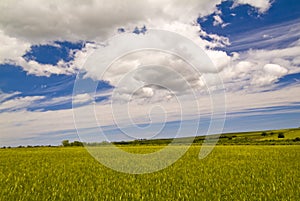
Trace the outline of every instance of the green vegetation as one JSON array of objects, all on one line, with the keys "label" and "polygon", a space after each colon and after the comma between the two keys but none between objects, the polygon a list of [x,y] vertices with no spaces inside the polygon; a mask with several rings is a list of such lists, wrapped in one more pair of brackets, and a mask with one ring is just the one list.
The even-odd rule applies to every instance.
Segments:
[{"label": "green vegetation", "polygon": [[[65,139],[60,147],[43,146],[45,147],[20,146],[16,148],[4,147],[0,151],[0,200],[298,200],[300,193],[299,167],[300,163],[300,129],[283,129],[285,130],[259,131],[255,132],[222,134],[219,139],[218,144],[210,155],[203,160],[199,160],[198,155],[205,136],[195,137],[193,144],[185,155],[172,165],[158,172],[140,175],[124,174],[110,169],[97,162],[82,146],[85,144],[77,141],[71,142]],[[159,151],[173,139],[166,139],[148,140],[142,139],[129,142],[114,142],[118,147],[130,153],[144,154]],[[90,143],[85,145],[94,146],[98,150],[109,151],[108,141],[100,143]],[[174,149],[182,149],[184,145],[174,147]],[[179,142],[183,142],[189,138],[182,138]],[[216,138],[213,134],[210,138]]]},{"label": "green vegetation", "polygon": [[279,133],[278,134],[278,138],[285,138],[285,135],[281,132]]},{"label": "green vegetation", "polygon": [[[193,145],[184,156],[175,163],[162,171],[141,175],[133,175],[116,172],[103,166],[90,156],[83,147],[66,147],[22,148],[0,149],[0,200],[296,200],[300,197],[299,184],[300,146],[296,145],[283,146],[216,146],[212,153],[206,158],[202,160],[198,159],[200,146]],[[162,146],[142,146],[128,146],[122,149],[131,149],[138,153],[143,153],[147,150],[157,151]]]},{"label": "green vegetation", "polygon": [[267,133],[266,132],[262,132],[261,136],[262,135],[263,136],[267,136]]},{"label": "green vegetation", "polygon": [[[287,129],[262,131],[247,132],[239,133],[230,133],[222,134],[219,138],[218,144],[221,145],[300,145],[299,139],[300,137],[300,128],[295,128],[291,129]],[[172,139],[155,139],[149,140],[141,139],[139,140],[130,141],[124,142],[114,142],[114,144],[119,145],[166,145],[172,142]],[[197,136],[194,140],[194,144],[200,145],[205,141],[205,136]],[[216,138],[216,135],[211,135],[210,138]],[[189,138],[182,138],[183,144],[185,140]],[[96,142],[94,145],[97,146]]]},{"label": "green vegetation", "polygon": [[75,146],[84,146],[84,144],[82,142],[76,141],[70,143],[69,140],[63,140],[62,142],[62,146],[67,147],[72,146],[70,147]]}]

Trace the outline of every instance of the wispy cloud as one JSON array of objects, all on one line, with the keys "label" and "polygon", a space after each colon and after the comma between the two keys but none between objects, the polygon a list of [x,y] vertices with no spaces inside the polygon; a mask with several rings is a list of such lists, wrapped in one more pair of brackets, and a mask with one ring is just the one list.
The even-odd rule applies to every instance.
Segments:
[{"label": "wispy cloud", "polygon": [[3,112],[12,111],[25,109],[36,102],[45,98],[44,96],[28,96],[26,97],[19,97],[2,102],[0,106],[0,112]]},{"label": "wispy cloud", "polygon": [[253,30],[248,31],[244,33],[237,34],[233,40],[231,46],[227,47],[227,50],[232,51],[246,51],[250,49],[263,49],[267,50],[278,49],[286,48],[294,42],[299,40],[300,26],[300,19],[293,19],[295,20],[280,23],[278,24],[267,26],[256,28]]}]

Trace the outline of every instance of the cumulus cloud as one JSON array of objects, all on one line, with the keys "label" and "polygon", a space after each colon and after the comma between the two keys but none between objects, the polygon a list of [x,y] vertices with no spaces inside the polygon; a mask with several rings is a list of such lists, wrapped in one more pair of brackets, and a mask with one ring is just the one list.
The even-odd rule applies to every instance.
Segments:
[{"label": "cumulus cloud", "polygon": [[[194,25],[196,20],[199,16],[204,16],[212,13],[217,12],[216,6],[222,2],[221,0],[205,0],[201,1],[193,0],[184,1],[176,0],[156,0],[152,1],[146,0],[135,2],[120,0],[115,0],[109,3],[103,1],[91,0],[82,2],[78,0],[74,1],[66,0],[67,1],[25,0],[4,0],[0,5],[0,40],[2,45],[0,49],[0,63],[9,63],[22,66],[24,70],[31,74],[47,76],[54,74],[67,74],[74,73],[82,64],[88,50],[78,51],[73,62],[65,63],[62,61],[55,65],[42,65],[34,61],[26,61],[21,57],[29,50],[31,45],[38,44],[46,44],[56,40],[79,41],[103,41],[117,34],[118,28],[123,28],[130,33],[136,26],[140,27],[145,25],[149,28],[155,28],[168,30],[177,32],[191,39],[202,47],[209,47],[211,48],[225,46],[230,43],[227,38],[213,34],[207,34],[197,26]],[[250,5],[266,10],[265,3],[252,3]],[[207,36],[213,41],[201,40],[198,35]],[[250,3],[247,1],[235,1],[239,4]],[[259,2],[269,2],[266,0]]]},{"label": "cumulus cloud", "polygon": [[[21,66],[28,73],[40,76],[49,76],[53,74],[73,74],[81,70],[87,71],[86,76],[99,80],[104,80],[116,88],[106,95],[128,102],[132,97],[140,101],[130,102],[133,116],[133,121],[139,123],[148,123],[149,117],[149,108],[154,107],[156,102],[160,102],[165,109],[168,121],[174,121],[179,119],[178,103],[174,97],[179,96],[186,96],[183,103],[188,115],[183,118],[187,120],[198,117],[186,93],[190,90],[206,90],[206,83],[214,83],[209,78],[209,74],[218,74],[223,78],[227,92],[229,110],[237,112],[251,108],[258,108],[268,106],[279,106],[298,101],[296,96],[288,94],[295,94],[299,89],[298,85],[287,89],[261,93],[262,89],[266,89],[287,74],[299,72],[299,52],[300,42],[292,44],[288,47],[274,50],[251,50],[232,54],[216,49],[230,45],[230,40],[226,37],[206,32],[195,22],[198,17],[214,13],[214,25],[226,26],[222,19],[222,13],[216,10],[216,6],[223,0],[190,0],[186,1],[176,0],[142,0],[133,2],[121,0],[117,0],[109,2],[92,0],[84,1],[77,0],[73,1],[19,0],[4,0],[0,5],[1,16],[0,21],[0,63],[8,63]],[[196,44],[204,49],[217,69],[202,69],[201,73],[193,71],[191,67],[181,59],[173,55],[157,54],[147,51],[130,54],[115,61],[102,76],[96,61],[93,65],[83,67],[87,57],[97,49],[109,48],[113,51],[112,44],[103,42],[109,38],[118,34],[118,28],[123,28],[127,33],[145,25],[149,29],[161,29],[176,32],[188,38]],[[0,94],[1,106],[0,124],[1,138],[8,138],[11,133],[34,137],[49,132],[74,129],[73,114],[71,110],[46,111],[27,111],[26,108],[33,105],[47,106],[71,101],[71,97],[61,97],[47,100],[42,96],[20,97],[15,99],[15,94]],[[41,64],[32,60],[25,60],[22,56],[35,44],[47,44],[57,40],[78,41],[89,41],[82,50],[76,50],[73,60],[68,62],[61,60],[55,65]],[[114,120],[109,104],[98,104],[95,108],[102,126],[110,126]],[[235,0],[234,7],[243,4],[248,4],[258,9],[259,13],[264,13],[270,8],[271,4],[269,0]],[[76,94],[73,102],[80,105],[78,109],[82,115],[88,116],[88,110],[80,104],[94,102],[91,94]],[[209,116],[210,111],[208,106],[211,103],[209,97],[204,95],[198,100],[201,107],[201,114]],[[125,111],[118,118],[123,125],[131,124]],[[163,116],[161,112],[154,111],[151,115],[153,121],[161,121]],[[87,118],[80,128],[90,128],[95,125]],[[124,41],[124,47],[135,41]],[[116,109],[123,109],[125,105],[119,104]],[[297,28],[292,36],[298,36]],[[147,37],[146,33],[138,37]],[[291,36],[286,33],[285,38]],[[147,106],[140,104],[146,102]]]},{"label": "cumulus cloud", "polygon": [[3,41],[4,46],[0,46],[0,64],[9,64],[22,67],[23,70],[29,74],[33,74],[37,76],[49,76],[53,74],[67,74],[65,75],[75,74],[83,65],[88,55],[92,52],[95,47],[95,43],[86,43],[84,48],[81,50],[77,50],[73,52],[74,58],[73,60],[67,62],[60,60],[56,65],[46,64],[42,64],[36,61],[32,60],[26,60],[23,56],[26,52],[30,50],[31,44],[22,42],[15,38],[11,38],[2,34],[2,38],[0,33],[0,40],[4,40]]},{"label": "cumulus cloud", "polygon": [[235,0],[234,2],[234,6],[236,6],[240,4],[247,4],[254,7],[258,9],[259,12],[263,13],[267,11],[270,7],[271,5],[271,1],[269,0]]},{"label": "cumulus cloud", "polygon": [[[4,0],[0,6],[1,15],[0,24],[0,28],[7,34],[11,36],[31,41],[37,42],[53,40],[68,40],[72,41],[83,40],[93,40],[97,38],[105,39],[117,31],[117,28],[123,27],[128,28],[146,24],[166,24],[177,21],[189,24],[199,16],[204,16],[213,13],[216,9],[216,5],[221,3],[221,0],[189,0],[185,1],[177,0],[141,0],[133,3],[127,0],[115,0],[108,3],[103,0],[89,0],[83,2],[79,0],[70,0],[62,1],[56,0],[52,1],[42,0]],[[265,12],[270,6],[269,0],[235,0],[236,4],[249,4]]]},{"label": "cumulus cloud", "polygon": [[223,70],[220,74],[223,79],[227,91],[240,91],[242,90],[250,92],[256,91],[257,92],[263,90],[262,86],[263,87],[271,87],[276,88],[275,82],[279,80],[282,77],[288,74],[288,69],[279,65],[275,64],[265,64],[265,65],[257,63],[246,61],[240,61],[238,62],[234,62],[228,67]]},{"label": "cumulus cloud", "polygon": [[3,63],[9,63],[18,60],[24,53],[30,49],[31,44],[20,39],[13,37],[11,37],[7,35],[0,29],[0,41],[1,45],[0,50],[0,64]]},{"label": "cumulus cloud", "polygon": [[111,36],[121,27],[129,28],[145,24],[169,23],[175,21],[190,23],[198,17],[212,13],[215,9],[215,6],[222,0],[203,0],[205,1],[189,0],[183,2],[179,0],[142,0],[135,2],[120,0],[115,0],[108,3],[104,0],[74,1],[62,1],[56,0],[51,2],[44,0],[17,1],[5,0],[0,6],[1,14],[0,27],[6,33],[15,37],[21,38],[32,41],[67,40],[75,41],[80,40],[95,40],[95,38],[105,39]]},{"label": "cumulus cloud", "polygon": [[288,72],[289,71],[285,68],[276,64],[267,64],[265,65],[264,65],[261,72],[253,75],[252,78],[251,84],[257,86],[262,86],[269,85],[273,83],[279,79],[281,77],[287,74]]},{"label": "cumulus cloud", "polygon": [[[183,50],[188,58],[182,58],[176,54],[172,54],[159,50],[144,50],[132,52],[121,57],[106,66],[102,58],[106,58],[105,53],[109,54],[116,49],[121,49],[117,40],[116,46],[112,43],[110,43],[110,49],[103,49],[108,50],[102,52],[101,49],[92,56],[84,66],[84,68],[87,72],[86,77],[91,77],[96,80],[105,80],[111,85],[115,87],[114,96],[126,101],[138,98],[150,98],[157,101],[162,99],[167,100],[173,96],[186,94],[195,91],[202,90],[206,87],[201,80],[202,73],[215,73],[221,70],[224,66],[219,66],[219,68],[214,68],[212,63],[209,58],[202,51],[195,54],[200,63],[196,63],[198,66],[192,66],[190,62],[192,62],[194,53],[190,49],[184,48]],[[169,45],[171,45],[166,48],[171,50],[174,42],[171,38]],[[155,44],[155,40],[149,40],[151,41]],[[124,46],[129,46],[125,42]]]},{"label": "cumulus cloud", "polygon": [[[296,43],[294,43],[285,48],[277,49],[266,50],[268,49],[250,49],[250,50],[238,53],[234,53],[233,55],[226,55],[222,50],[219,54],[219,59],[216,59],[215,64],[217,66],[224,66],[221,70],[220,74],[226,86],[227,90],[232,91],[230,90],[236,91],[243,90],[252,92],[255,91],[261,91],[265,89],[269,89],[276,88],[277,85],[273,83],[275,83],[281,78],[289,74],[294,74],[300,72],[299,64],[297,60],[300,50],[300,46]],[[216,54],[216,51],[213,51],[208,55],[212,54],[212,55]]]},{"label": "cumulus cloud", "polygon": [[225,51],[211,50],[206,50],[207,55],[209,56],[216,67],[219,71],[223,69],[228,66],[233,59],[235,59],[235,55],[229,56]]},{"label": "cumulus cloud", "polygon": [[[277,70],[269,69],[268,70],[264,68],[262,69],[264,70],[258,73],[252,76],[251,85],[258,86],[266,86],[271,84],[277,81],[278,81],[279,78],[287,73],[287,71],[285,68],[278,66],[282,69],[279,70],[282,72],[277,72]],[[279,65],[271,64],[267,64],[263,67],[267,66],[277,66]]]},{"label": "cumulus cloud", "polygon": [[[8,62],[20,66],[29,73],[41,76],[49,76],[53,74],[73,74],[83,66],[88,55],[96,48],[103,48],[102,43],[98,47],[96,43],[87,43],[83,50],[75,51],[74,60],[67,62],[59,61],[57,65],[45,65],[31,60],[27,61],[21,56],[29,49],[32,44],[48,43],[54,40],[80,41],[85,40],[101,42],[117,33],[117,29],[121,27],[130,32],[137,26],[145,25],[149,28],[165,29],[179,33],[187,37],[204,49],[215,65],[218,70],[230,87],[232,79],[242,80],[242,87],[250,87],[247,85],[265,85],[273,83],[288,72],[298,72],[294,65],[299,61],[295,58],[292,62],[285,58],[295,56],[290,53],[298,51],[299,47],[291,47],[290,49],[269,51],[261,50],[254,50],[242,53],[237,60],[237,54],[229,55],[224,51],[213,50],[217,47],[225,47],[231,44],[228,38],[214,34],[209,34],[202,30],[200,26],[195,26],[194,22],[198,17],[214,13],[215,25],[222,24],[221,12],[216,9],[216,5],[220,4],[222,0],[207,0],[203,1],[191,0],[185,1],[175,0],[152,1],[144,0],[133,3],[128,1],[119,0],[113,1],[108,4],[103,1],[96,1],[92,0],[83,2],[79,1],[39,1],[35,0],[25,1],[7,1],[0,5],[1,16],[0,23],[0,37],[5,43],[4,47],[1,47],[0,62]],[[203,83],[197,74],[192,74],[186,70],[185,64],[177,59],[151,55],[151,59],[162,65],[170,66],[184,78],[193,88],[204,87]],[[136,55],[136,58],[131,59],[117,63],[106,72],[104,79],[108,81],[115,86],[125,72],[135,70],[141,63],[143,55]],[[261,12],[265,12],[270,8],[271,4],[269,0],[235,0],[234,5],[248,4],[256,8]],[[119,91],[125,91],[148,79],[147,71],[135,71],[134,79],[130,79]],[[264,67],[268,64],[276,64],[288,71],[280,74],[269,73],[269,78],[264,81]],[[150,85],[142,90],[135,93],[144,96],[154,96],[157,89]],[[90,77],[99,78],[96,65],[84,69]],[[182,84],[177,84],[177,93],[185,90]],[[210,41],[200,38],[199,36],[210,38]],[[281,55],[279,59],[274,55]],[[173,63],[168,62],[173,59]],[[171,94],[166,94],[167,98]]]},{"label": "cumulus cloud", "polygon": [[269,74],[277,76],[281,76],[286,74],[288,72],[287,69],[279,65],[275,64],[266,64],[263,68],[266,73]]}]

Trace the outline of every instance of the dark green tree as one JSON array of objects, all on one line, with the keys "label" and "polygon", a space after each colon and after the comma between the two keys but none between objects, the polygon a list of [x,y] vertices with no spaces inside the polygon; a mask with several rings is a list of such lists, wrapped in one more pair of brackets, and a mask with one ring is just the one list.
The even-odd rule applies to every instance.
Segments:
[{"label": "dark green tree", "polygon": [[285,138],[284,133],[280,132],[279,134],[278,132],[278,138]]},{"label": "dark green tree", "polygon": [[69,140],[63,140],[62,143],[63,146],[65,147],[70,146]]},{"label": "dark green tree", "polygon": [[83,143],[78,141],[75,141],[70,144],[72,146],[83,146]]},{"label": "dark green tree", "polygon": [[300,137],[296,137],[293,141],[297,142],[300,141]]},{"label": "dark green tree", "polygon": [[262,132],[261,136],[267,136],[267,133],[266,132]]}]

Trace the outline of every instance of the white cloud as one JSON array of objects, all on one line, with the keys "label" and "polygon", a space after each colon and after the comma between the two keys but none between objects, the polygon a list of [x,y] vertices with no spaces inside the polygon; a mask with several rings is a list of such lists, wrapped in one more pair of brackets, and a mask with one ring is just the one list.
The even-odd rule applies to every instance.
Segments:
[{"label": "white cloud", "polygon": [[[8,35],[37,43],[46,42],[53,40],[69,40],[73,41],[82,40],[94,40],[97,38],[105,39],[113,35],[119,27],[131,28],[137,25],[152,24],[167,24],[176,21],[189,24],[198,17],[207,15],[217,11],[216,5],[221,3],[221,0],[189,0],[185,1],[177,0],[140,0],[136,2],[125,0],[113,0],[108,3],[104,0],[90,0],[82,2],[81,0],[67,0],[63,1],[57,0],[50,1],[44,0],[3,0],[0,6],[1,19],[0,20],[0,28]],[[236,4],[248,4],[255,7],[264,12],[271,6],[269,0],[235,0]]]},{"label": "white cloud", "polygon": [[216,67],[219,71],[228,66],[232,60],[234,58],[230,56],[225,52],[224,51],[212,50],[206,50],[207,55],[209,56]]},{"label": "white cloud", "polygon": [[[226,54],[222,52],[220,53],[219,57],[216,61],[220,61],[219,64],[216,62],[216,66],[225,66],[220,73],[222,78],[228,91],[234,90],[233,91],[245,90],[249,92],[258,91],[264,90],[263,88],[267,89],[276,88],[275,82],[286,75],[300,72],[299,63],[297,63],[297,58],[299,54],[300,50],[300,46],[296,43],[291,46],[284,48],[280,49],[268,50],[263,49],[257,50],[251,50],[237,54],[234,56],[226,56]],[[216,52],[212,52],[213,55]]]},{"label": "white cloud", "polygon": [[73,104],[80,104],[89,102],[93,100],[93,97],[89,94],[85,93],[83,94],[79,94],[73,97]]},{"label": "white cloud", "polygon": [[261,72],[253,75],[252,78],[251,84],[257,86],[262,86],[269,85],[275,82],[276,81],[281,77],[282,77],[288,73],[288,71],[287,69],[276,64],[267,64],[265,65],[264,65]]},{"label": "white cloud", "polygon": [[[84,66],[88,73],[85,75],[93,78],[96,80],[105,80],[111,85],[115,87],[115,96],[124,101],[139,98],[151,98],[152,101],[166,100],[175,95],[183,95],[190,92],[188,90],[201,90],[205,88],[205,85],[201,84],[200,81],[202,73],[216,72],[221,70],[224,66],[220,66],[219,69],[213,69],[209,63],[194,67],[178,56],[157,50],[146,50],[133,52],[117,59],[105,69],[104,63],[101,59],[100,55],[105,57],[105,53],[111,54],[111,51],[114,51],[115,47],[114,43],[110,43],[110,49],[104,49],[108,51],[96,52]],[[201,62],[206,60],[210,61],[204,53],[199,52],[198,59],[202,57]],[[186,55],[190,57],[190,50],[184,49]],[[120,45],[117,41],[117,46]],[[190,61],[187,57],[187,61],[192,62]],[[124,45],[128,46],[126,43]]]},{"label": "white cloud", "polygon": [[10,37],[10,36],[4,34],[4,33],[0,28],[0,45],[1,43],[0,52],[0,64],[3,63],[10,63],[11,61],[18,60],[24,53],[30,49],[31,44],[14,37]]},{"label": "white cloud", "polygon": [[266,64],[263,68],[266,73],[269,74],[276,76],[281,76],[286,75],[288,71],[287,70],[287,69],[283,67],[276,64]]},{"label": "white cloud", "polygon": [[142,87],[143,95],[144,93],[146,97],[152,97],[154,94],[153,89],[149,87],[144,87],[143,89]]},{"label": "white cloud", "polygon": [[[66,63],[61,61],[56,65],[43,65],[33,61],[26,61],[22,57],[32,44],[46,44],[56,40],[81,41],[103,41],[116,34],[118,28],[122,27],[131,32],[136,26],[141,26],[145,25],[149,28],[154,28],[170,30],[184,35],[196,42],[199,46],[212,48],[229,45],[229,42],[227,38],[213,34],[207,34],[197,26],[193,25],[197,17],[207,15],[215,12],[221,14],[216,10],[216,5],[222,2],[219,0],[189,0],[183,2],[179,0],[142,0],[135,2],[120,0],[115,0],[108,3],[103,0],[75,1],[68,0],[64,1],[56,0],[52,1],[42,0],[4,0],[0,5],[0,40],[3,44],[0,49],[0,63],[7,63],[8,61],[13,64],[22,66],[24,70],[31,74],[48,76],[52,74],[70,74],[80,68],[89,52],[90,46],[82,51],[77,51],[75,57],[74,61]],[[266,10],[265,3],[252,3],[253,6]],[[207,35],[214,40],[210,42],[199,38],[199,35]],[[237,3],[242,4],[247,2],[238,1]],[[267,0],[259,2],[269,2]]]},{"label": "white cloud", "polygon": [[220,15],[222,14],[221,11],[217,11],[216,13],[217,14],[213,16],[214,21],[213,22],[213,26],[217,26],[219,25],[223,28],[229,25],[231,23],[224,23],[224,22]]},{"label": "white cloud", "polygon": [[64,1],[55,0],[50,2],[46,0],[32,0],[28,1],[6,0],[0,6],[0,11],[2,16],[0,20],[0,27],[6,34],[36,42],[54,40],[69,40],[73,41],[82,40],[94,40],[99,37],[102,40],[112,36],[116,32],[119,27],[131,28],[136,26],[150,23],[155,24],[168,23],[175,21],[190,23],[199,16],[203,16],[211,13],[215,10],[215,6],[222,0],[204,0],[200,1],[194,0],[183,1],[177,0],[141,0],[137,2],[133,2],[124,0],[115,0],[108,3],[103,0],[91,0],[83,2],[79,0],[73,1],[68,0]]},{"label": "white cloud", "polygon": [[15,96],[20,94],[21,93],[17,91],[12,93],[5,93],[0,90],[0,103],[1,103]]},{"label": "white cloud", "polygon": [[[216,47],[227,47],[230,43],[228,38],[215,34],[208,34],[203,29],[194,23],[197,17],[214,13],[214,25],[226,26],[221,18],[222,14],[216,10],[216,6],[221,0],[207,0],[203,1],[193,0],[184,1],[178,0],[144,0],[133,2],[121,0],[113,1],[108,3],[103,1],[63,1],[29,0],[25,1],[5,0],[0,5],[0,40],[1,44],[0,51],[0,63],[11,63],[22,66],[24,70],[31,74],[42,76],[49,76],[53,74],[72,74],[82,67],[88,57],[96,48],[102,48],[99,43],[116,34],[118,28],[123,27],[128,33],[136,27],[145,25],[149,28],[162,29],[176,32],[185,36],[204,49],[216,66],[219,73],[224,80],[227,91],[228,109],[233,112],[239,112],[247,109],[286,105],[297,101],[298,86],[261,93],[262,89],[269,89],[279,79],[288,74],[300,72],[299,67],[299,41],[289,47],[273,50],[252,50],[229,55],[224,51],[212,50]],[[149,111],[159,101],[164,108],[169,121],[178,120],[179,107],[174,96],[179,95],[185,97],[184,103],[187,113],[185,120],[191,119],[197,116],[188,97],[185,93],[188,87],[195,90],[205,90],[205,83],[199,74],[192,72],[186,63],[172,55],[154,54],[145,52],[128,55],[124,58],[116,61],[104,75],[103,79],[107,81],[114,86],[120,86],[114,91],[109,91],[107,95],[117,94],[119,99],[129,101],[133,94],[138,100],[152,100],[142,104],[138,101],[130,102],[131,113],[135,123],[148,123],[149,117]],[[26,107],[33,106],[38,102],[40,107],[65,103],[71,100],[71,96],[55,98],[46,101],[44,96],[35,96],[11,99],[15,94],[0,94],[1,105],[0,109],[13,112],[3,112],[0,116],[1,139],[9,139],[21,137],[37,137],[45,133],[74,129],[73,114],[71,110],[44,111],[26,111]],[[32,44],[45,44],[50,43],[54,40],[80,41],[87,40],[97,43],[87,43],[83,50],[76,51],[74,60],[69,62],[59,61],[57,65],[46,65],[33,61],[27,61],[22,57]],[[102,126],[109,126],[113,124],[110,104],[97,104],[95,109]],[[256,8],[262,13],[266,12],[272,4],[267,0],[236,0],[235,5],[248,4]],[[183,77],[178,76],[165,69],[158,72],[155,68],[141,71],[139,67],[146,64],[153,64],[153,61],[163,66],[168,66]],[[201,114],[209,116],[210,110],[210,100],[208,96],[203,96],[199,102]],[[124,112],[124,105],[118,102],[116,108],[122,111],[118,117],[124,126],[129,124],[128,113]],[[74,97],[75,103],[84,103],[93,101],[91,94],[80,94]],[[88,71],[88,76],[95,78],[100,78],[96,63],[84,69]],[[151,84],[138,88],[142,84],[158,81],[172,89],[173,93],[166,89]],[[163,114],[155,110],[151,115],[151,121],[162,121]],[[79,128],[89,128],[95,125],[87,118]],[[90,111],[84,106],[77,108],[82,115],[88,116]],[[122,77],[129,71],[134,72],[122,81]],[[206,69],[202,72],[204,78],[206,73],[213,73]],[[212,41],[203,40],[198,36],[207,37]],[[298,33],[296,27],[292,35],[296,37]],[[279,40],[292,36],[288,33]],[[270,34],[277,27],[264,34]],[[132,94],[133,89],[138,89]]]},{"label": "white cloud", "polygon": [[86,94],[88,93],[72,95],[56,97],[52,98],[48,98],[44,96],[30,96],[16,97],[14,96],[21,95],[21,92],[7,93],[0,92],[0,110],[7,111],[13,111],[20,110],[24,111],[28,110],[28,108],[36,109],[37,108],[40,110],[49,110],[46,108],[60,105],[67,104],[67,103],[71,104],[73,100],[74,106],[77,104],[89,103],[94,102],[94,99],[101,97],[103,97],[110,96],[112,91],[110,90],[106,90],[108,91],[104,91],[98,92],[94,94]]},{"label": "white cloud", "polygon": [[222,18],[218,15],[215,15],[213,16],[214,20],[213,25],[216,26],[222,24],[223,22]]},{"label": "white cloud", "polygon": [[31,44],[22,42],[15,38],[11,38],[7,36],[2,34],[2,36],[0,31],[0,41],[3,41],[4,45],[0,47],[0,63],[6,63],[18,66],[21,66],[23,70],[29,74],[33,74],[39,76],[49,76],[53,74],[72,74],[76,73],[76,70],[80,69],[83,65],[86,59],[95,47],[95,44],[91,43],[86,43],[85,47],[81,50],[74,51],[74,59],[68,62],[61,60],[55,65],[37,63],[39,62],[32,60],[28,61],[22,57],[26,52],[30,50]]},{"label": "white cloud", "polygon": [[259,12],[263,13],[267,11],[271,6],[271,1],[269,0],[235,0],[234,2],[234,6],[236,6],[240,4],[247,4],[256,8],[260,11]]},{"label": "white cloud", "polygon": [[267,34],[263,34],[263,36],[261,37],[266,38],[271,38],[273,37]]},{"label": "white cloud", "polygon": [[[167,102],[161,102],[160,106],[165,110],[150,110],[158,104],[150,103],[145,106],[132,102],[126,106],[119,104],[115,105],[115,117],[113,117],[110,104],[96,104],[93,108],[86,106],[76,108],[76,114],[80,114],[81,122],[75,126],[79,129],[93,128],[95,125],[94,121],[95,119],[94,112],[96,115],[99,123],[103,126],[109,126],[114,125],[114,120],[116,117],[121,126],[132,125],[132,121],[136,123],[149,123],[149,118],[154,123],[159,123],[165,113],[168,121],[180,120],[180,108],[183,106],[186,112],[184,117],[183,115],[181,120],[187,120],[195,118],[195,109],[190,99],[185,99],[185,102],[181,102],[181,107],[174,99]],[[66,130],[71,130],[75,128],[73,117],[73,113],[71,109],[48,111],[27,111],[3,112],[0,116],[0,128],[1,132],[0,139],[1,144],[6,141],[9,145],[17,142],[21,144],[23,138],[43,138],[47,133],[62,132]],[[287,106],[299,101],[298,96],[294,96],[300,91],[300,85],[294,85],[287,88],[280,89],[275,91],[271,91],[254,93],[247,93],[242,91],[238,93],[227,92],[227,111],[230,111],[235,118],[246,114],[240,114],[240,112],[246,112],[252,109],[257,110],[267,107]],[[202,118],[210,116],[210,100],[209,96],[202,96],[198,101],[200,106],[199,110]],[[49,143],[47,137],[45,141],[40,143],[46,144]],[[133,119],[128,119],[128,110]]]},{"label": "white cloud", "polygon": [[228,38],[223,36],[220,36],[216,34],[207,34],[205,31],[201,30],[199,32],[199,36],[205,37],[209,37],[211,40],[212,38],[212,42],[208,42],[207,40],[206,44],[207,42],[206,47],[209,47],[207,48],[212,49],[218,47],[225,47],[231,44],[230,43],[230,42]]},{"label": "white cloud", "polygon": [[45,98],[44,96],[27,96],[25,97],[19,97],[5,101],[0,104],[0,110],[10,111],[13,110],[20,110],[24,109],[29,106],[36,101],[37,101],[41,100]]},{"label": "white cloud", "polygon": [[234,48],[240,51],[244,51],[251,48],[254,49],[276,49],[283,48],[282,45],[285,44],[290,47],[299,46],[299,42],[300,22],[298,18],[293,20],[287,21],[268,26],[264,26],[250,30],[244,33],[239,34],[235,40],[235,44],[236,44]]},{"label": "white cloud", "polygon": [[[215,61],[222,62],[224,67],[220,74],[228,91],[239,91],[241,90],[253,93],[254,92],[266,90],[276,89],[277,85],[274,83],[286,75],[290,74],[299,73],[300,71],[298,59],[300,50],[300,44],[297,42],[293,42],[286,47],[271,49],[252,49],[226,56],[225,52],[220,52],[219,58]],[[237,42],[245,45],[245,48],[243,45],[238,47],[248,49],[252,45],[256,46],[258,42],[268,47],[278,44],[282,44],[282,41],[285,41],[289,39],[295,39],[299,34],[299,25],[298,21],[293,21],[270,27],[265,27],[262,29],[249,33],[250,36],[241,36],[242,39]],[[270,42],[268,37],[265,42],[260,40],[262,33],[270,35],[272,33],[272,38]],[[214,50],[210,55],[210,56],[215,54]],[[218,66],[222,66],[222,64],[216,64]],[[279,33],[286,33],[283,35]]]},{"label": "white cloud", "polygon": [[296,56],[298,57],[293,58],[292,63],[294,65],[300,66],[300,56]]},{"label": "white cloud", "polygon": [[294,46],[280,49],[268,50],[251,50],[244,54],[246,55],[243,56],[250,58],[252,58],[252,60],[264,60],[273,61],[277,59],[278,58],[288,59],[293,58],[298,56],[300,51],[300,46],[296,45],[298,46]]}]

